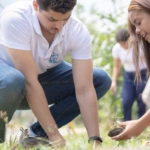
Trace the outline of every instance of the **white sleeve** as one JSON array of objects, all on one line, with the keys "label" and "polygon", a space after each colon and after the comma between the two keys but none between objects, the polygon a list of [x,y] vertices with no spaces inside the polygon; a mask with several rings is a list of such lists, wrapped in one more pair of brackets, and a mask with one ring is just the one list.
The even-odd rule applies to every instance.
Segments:
[{"label": "white sleeve", "polygon": [[142,99],[145,104],[150,108],[150,78],[149,78],[146,85],[142,94]]},{"label": "white sleeve", "polygon": [[71,51],[71,55],[73,59],[90,59],[92,58],[91,49],[92,45],[91,47],[91,37],[88,30],[87,29],[84,25],[80,24],[79,26],[78,24],[78,28],[77,26],[73,33],[75,34],[71,37],[73,37],[71,41],[72,41]]},{"label": "white sleeve", "polygon": [[0,16],[0,43],[5,46],[10,48],[24,50],[31,50],[30,44],[31,34],[29,23],[27,21],[24,17],[17,13],[12,11],[7,11],[9,12],[6,12]]},{"label": "white sleeve", "polygon": [[112,50],[112,54],[113,58],[119,58],[119,53],[118,49],[119,51],[118,44],[119,43],[115,44]]}]

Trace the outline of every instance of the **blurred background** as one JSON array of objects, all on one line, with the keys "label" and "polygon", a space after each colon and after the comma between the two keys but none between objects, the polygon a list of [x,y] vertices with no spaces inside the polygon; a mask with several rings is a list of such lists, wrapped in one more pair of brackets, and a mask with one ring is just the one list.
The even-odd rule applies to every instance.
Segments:
[{"label": "blurred background", "polygon": [[[75,9],[73,13],[86,25],[91,35],[92,41],[93,47],[92,45],[93,65],[96,67],[102,68],[106,70],[111,77],[112,75],[113,63],[112,52],[112,48],[116,42],[115,39],[115,34],[117,30],[123,27],[127,27],[127,10],[130,0],[87,0],[78,0],[78,4]],[[120,75],[118,82],[118,87],[116,93],[112,95],[109,91],[99,102],[99,114],[100,126],[105,130],[111,128],[115,124],[116,120],[122,120],[123,117],[122,112],[121,93],[122,75]],[[15,126],[19,127],[28,128],[32,123],[36,121],[36,119],[31,111],[16,111],[16,112],[12,120],[7,126]],[[80,116],[74,120],[73,125],[76,131],[76,132],[83,127],[83,124]],[[0,11],[7,6],[12,3],[19,0],[0,0]],[[133,119],[137,118],[136,113],[136,104],[134,104],[132,113]],[[71,62],[70,58],[68,53],[65,61]]]}]

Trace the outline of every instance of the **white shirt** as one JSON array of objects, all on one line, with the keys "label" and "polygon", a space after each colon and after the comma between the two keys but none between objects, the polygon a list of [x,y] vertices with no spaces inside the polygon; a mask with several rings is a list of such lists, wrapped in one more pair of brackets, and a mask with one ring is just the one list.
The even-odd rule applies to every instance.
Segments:
[{"label": "white shirt", "polygon": [[[113,48],[112,51],[113,58],[119,58],[122,64],[123,64],[124,70],[130,72],[134,72],[135,70],[134,64],[133,61],[133,56],[132,58],[133,53],[133,49],[132,47],[129,49],[125,49],[118,43],[116,43]],[[139,64],[139,66],[140,70],[145,69],[146,69],[146,65],[144,61],[144,59],[142,62],[142,57],[144,57],[142,51],[140,54],[140,59],[141,57]]]},{"label": "white shirt", "polygon": [[29,51],[31,50],[34,59],[38,69],[38,73],[40,74],[44,72],[48,69],[54,67],[60,63],[65,57],[68,51],[73,59],[92,59],[91,52],[91,38],[89,33],[86,27],[76,18],[72,15],[61,31],[55,35],[52,45],[49,48],[49,44],[45,38],[43,37],[38,19],[32,5],[32,1],[20,1],[6,8],[0,15],[0,62],[6,63],[14,68],[14,65],[6,49],[8,47],[14,49]]},{"label": "white shirt", "polygon": [[149,78],[145,87],[142,93],[142,100],[150,109],[150,78]]}]

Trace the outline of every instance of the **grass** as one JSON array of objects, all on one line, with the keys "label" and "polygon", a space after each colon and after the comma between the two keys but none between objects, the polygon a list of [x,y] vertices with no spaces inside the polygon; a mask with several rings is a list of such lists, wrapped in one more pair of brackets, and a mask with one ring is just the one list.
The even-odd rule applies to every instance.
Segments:
[{"label": "grass", "polygon": [[[108,130],[109,130],[105,124],[102,124],[101,129],[101,136],[102,136],[104,141],[102,147],[97,149],[106,150],[149,150],[150,148],[150,146],[145,146],[146,141],[150,140],[150,135],[149,137],[150,130],[148,127],[139,137],[124,141],[117,141],[111,140],[111,138],[107,136]],[[64,149],[61,150],[92,150],[92,145],[88,144],[87,141],[88,138],[86,132],[82,132],[78,133],[75,135],[72,133],[67,131],[68,129],[67,127],[63,127],[62,131],[65,131],[61,133],[64,134],[64,138],[65,138],[67,142],[67,147]],[[24,149],[20,147],[17,143],[19,135],[18,131],[16,133],[16,129],[17,129],[17,131],[19,127],[13,124],[7,126],[9,135],[7,135],[7,140],[4,144],[0,144],[0,150],[24,150]],[[48,150],[53,149],[49,147],[40,146],[33,148],[29,149],[31,150]],[[84,127],[80,125],[80,129]],[[74,129],[77,131],[77,128]],[[10,132],[11,129],[11,134]],[[83,131],[85,131],[84,129]]]},{"label": "grass", "polygon": [[[100,108],[99,117],[100,115],[100,127],[101,137],[102,137],[104,141],[101,148],[97,149],[104,150],[149,150],[150,146],[145,146],[145,145],[148,140],[150,141],[150,128],[147,128],[139,137],[124,141],[119,141],[121,142],[111,140],[111,138],[107,136],[109,130],[115,127],[116,125],[116,119],[119,119],[123,116],[119,115],[116,115],[116,113],[113,114],[109,106],[107,109],[107,106],[104,107],[103,101],[101,102],[103,107]],[[7,125],[7,140],[4,144],[0,144],[0,150],[24,150],[24,149],[17,145],[18,138],[20,133],[19,132],[19,128],[21,127],[28,128],[32,123],[36,121],[36,120],[32,115],[31,111],[27,112],[18,113],[15,114],[11,122]],[[67,126],[64,127],[60,130],[67,142],[67,147],[61,150],[92,150],[92,145],[89,145],[87,141],[88,138],[84,127],[81,121],[81,117],[79,116],[76,120],[75,118],[74,127],[77,133],[76,135],[75,135],[69,130]],[[32,148],[29,150],[49,150],[53,149],[49,147],[39,146],[36,148]]]}]

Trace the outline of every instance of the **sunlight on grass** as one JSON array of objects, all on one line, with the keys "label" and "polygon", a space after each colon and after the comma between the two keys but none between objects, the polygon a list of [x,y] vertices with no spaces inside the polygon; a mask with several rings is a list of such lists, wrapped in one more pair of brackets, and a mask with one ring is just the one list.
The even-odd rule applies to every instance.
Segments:
[{"label": "sunlight on grass", "polygon": [[[104,125],[102,129],[101,127],[101,133],[104,141],[101,150],[139,150],[149,150],[150,148],[150,147],[146,146],[145,147],[146,141],[150,140],[149,132],[149,128],[142,133],[139,137],[124,141],[119,141],[121,142],[111,140],[111,138],[107,136],[108,132],[108,130],[107,128],[106,130]],[[85,134],[85,130],[82,134],[82,130],[80,130],[81,133],[77,133],[77,135],[74,135],[74,134],[70,132],[65,132],[69,134],[64,135],[65,138],[67,142],[67,144],[66,148],[61,149],[64,150],[92,150],[92,145],[88,144],[87,140],[88,138],[86,132]],[[12,126],[8,126],[8,132],[11,128],[12,133],[8,136],[7,134],[7,140],[4,144],[0,144],[0,150],[24,150],[18,144],[17,146],[18,138],[18,132],[15,131],[15,126],[11,125]],[[39,146],[38,147],[30,148],[30,150],[36,150],[34,149],[40,150],[44,150],[53,149],[49,147]],[[64,130],[67,130],[67,128],[64,128]]]},{"label": "sunlight on grass", "polygon": [[[111,115],[111,118],[110,115],[111,113],[108,111],[102,111],[102,108],[99,114],[100,118],[101,118],[100,125],[101,138],[102,137],[104,142],[103,143],[101,148],[99,149],[104,150],[149,150],[150,146],[145,146],[147,141],[150,141],[150,128],[148,127],[139,137],[124,141],[115,141],[113,140],[107,135],[109,131],[110,130],[117,126],[116,121],[116,120],[121,119],[122,119],[122,114],[119,115],[118,112]],[[20,127],[27,128],[36,120],[30,111],[27,112],[21,114],[23,115],[16,113],[14,116],[13,120],[8,124],[7,125],[7,132],[6,141],[4,144],[0,144],[0,150],[24,150],[24,148],[20,147],[18,144],[18,140],[21,133],[20,128]],[[87,140],[88,140],[87,134],[82,122],[81,123],[81,118],[80,116],[73,121],[73,126],[76,133],[73,132],[69,126],[65,126],[63,127],[59,130],[66,140],[67,144],[66,148],[62,149],[63,150],[92,150],[92,145],[88,144]],[[53,150],[53,148],[40,145],[35,148],[30,148],[30,150]],[[22,118],[22,120],[18,120],[18,118]]]}]

